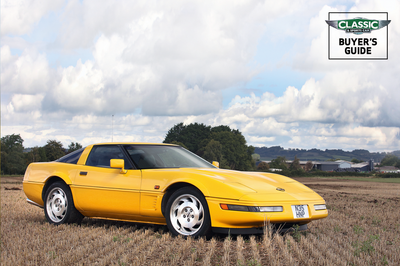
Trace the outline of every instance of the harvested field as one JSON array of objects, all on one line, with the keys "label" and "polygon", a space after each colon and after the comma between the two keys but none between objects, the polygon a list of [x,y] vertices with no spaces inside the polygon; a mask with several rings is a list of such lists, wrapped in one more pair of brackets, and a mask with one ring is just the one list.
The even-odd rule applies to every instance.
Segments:
[{"label": "harvested field", "polygon": [[223,235],[216,235],[210,240],[173,237],[166,231],[165,227],[85,218],[81,225],[71,225],[53,226],[47,223],[42,209],[27,204],[22,189],[21,178],[1,178],[1,265],[222,265],[400,265],[400,184],[377,183],[342,180],[310,178],[297,179],[309,186],[325,198],[329,211],[328,218],[310,223],[308,231],[281,235],[277,234],[271,235],[243,237],[231,237]]}]

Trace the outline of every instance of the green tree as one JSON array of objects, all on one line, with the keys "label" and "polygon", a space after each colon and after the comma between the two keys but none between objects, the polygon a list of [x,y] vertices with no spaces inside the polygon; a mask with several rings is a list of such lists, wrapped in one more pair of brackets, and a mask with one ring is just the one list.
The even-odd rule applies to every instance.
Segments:
[{"label": "green tree", "polygon": [[255,162],[260,161],[260,157],[261,158],[259,154],[255,153],[251,155],[253,156],[252,157]]},{"label": "green tree", "polygon": [[1,138],[1,172],[4,174],[23,174],[26,168],[24,155],[23,151],[24,149],[23,144],[23,140],[20,135],[13,134],[11,135],[7,135]]},{"label": "green tree", "polygon": [[287,170],[286,159],[283,155],[283,158],[282,156],[278,156],[278,157],[272,160],[270,164],[270,168],[280,169],[285,170]]},{"label": "green tree", "polygon": [[211,163],[214,161],[220,162],[219,163],[220,168],[229,168],[229,166],[223,155],[223,149],[221,144],[219,141],[211,140],[206,146],[204,150],[203,158]]},{"label": "green tree", "polygon": [[77,142],[73,143],[75,142],[71,142],[71,143],[68,147],[68,153],[70,153],[74,151],[82,148],[82,145]]},{"label": "green tree", "polygon": [[357,163],[355,164],[359,163],[363,162],[355,158],[354,157],[351,161],[353,163]]},{"label": "green tree", "polygon": [[269,170],[269,168],[270,168],[268,163],[264,162],[260,162],[257,167],[258,170],[265,171]]},{"label": "green tree", "polygon": [[47,162],[50,160],[48,160],[46,155],[46,151],[44,147],[40,147],[38,148],[39,152],[39,162]]},{"label": "green tree", "polygon": [[300,160],[299,160],[296,155],[295,158],[291,164],[289,168],[292,172],[294,170],[298,170],[302,169],[300,164]]},{"label": "green tree", "polygon": [[230,132],[232,131],[229,126],[223,125],[219,125],[221,126],[218,126],[211,128],[211,132],[217,133],[220,132]]},{"label": "green tree", "polygon": [[[163,143],[171,143],[175,141],[183,143],[189,150],[203,157],[212,158],[216,156],[217,145],[216,142],[219,142],[222,147],[222,158],[220,162],[220,167],[227,167],[231,169],[244,170],[250,170],[254,169],[254,162],[251,156],[254,152],[254,147],[246,145],[246,141],[242,134],[237,130],[233,130],[226,126],[223,125],[212,128],[203,124],[193,123],[195,124],[184,125],[183,123],[179,123],[169,130]],[[211,141],[212,140],[216,141],[208,146]]]},{"label": "green tree", "polygon": [[187,148],[189,150],[196,153],[202,148],[200,144],[204,139],[208,139],[211,132],[211,127],[203,124],[193,123],[195,124],[184,125],[183,123],[179,123],[169,130],[163,143],[171,143],[175,141],[183,143]]},{"label": "green tree", "polygon": [[38,147],[34,147],[33,149],[32,147],[30,151],[26,153],[25,157],[26,163],[27,165],[33,162],[38,162],[40,156],[38,151]]},{"label": "green tree", "polygon": [[254,170],[254,162],[251,156],[254,152],[254,147],[246,145],[246,141],[243,135],[237,130],[232,130],[230,131],[222,131],[212,132],[210,138],[219,142],[222,146],[223,155],[230,169],[243,170]]},{"label": "green tree", "polygon": [[58,159],[66,154],[62,144],[61,142],[54,140],[48,140],[46,145],[44,147],[44,151],[45,149],[46,156],[49,161],[53,161]]},{"label": "green tree", "polygon": [[399,161],[400,163],[400,158],[393,154],[387,154],[382,160],[380,164],[382,166],[395,166]]},{"label": "green tree", "polygon": [[305,171],[307,171],[307,172],[311,170],[313,168],[314,164],[310,161],[308,161],[305,166]]},{"label": "green tree", "polygon": [[44,147],[41,147],[35,146],[27,153],[26,153],[25,157],[26,165],[27,165],[33,162],[46,162],[48,161]]}]

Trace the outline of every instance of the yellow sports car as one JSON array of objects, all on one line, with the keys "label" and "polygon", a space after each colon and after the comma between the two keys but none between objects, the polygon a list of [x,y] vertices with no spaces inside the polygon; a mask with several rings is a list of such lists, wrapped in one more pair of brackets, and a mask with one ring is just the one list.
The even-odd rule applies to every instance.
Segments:
[{"label": "yellow sports car", "polygon": [[328,213],[323,198],[309,188],[294,180],[277,174],[257,172],[244,172],[221,169],[183,148],[178,145],[133,143],[105,143],[88,146],[67,155],[53,162],[29,164],[24,177],[23,186],[28,202],[43,208],[47,220],[53,224],[78,223],[85,217],[112,219],[167,225],[172,234],[196,237],[213,233],[252,234],[262,233],[266,223],[279,225],[282,232],[297,224],[300,231],[305,229],[310,221],[327,217]]}]

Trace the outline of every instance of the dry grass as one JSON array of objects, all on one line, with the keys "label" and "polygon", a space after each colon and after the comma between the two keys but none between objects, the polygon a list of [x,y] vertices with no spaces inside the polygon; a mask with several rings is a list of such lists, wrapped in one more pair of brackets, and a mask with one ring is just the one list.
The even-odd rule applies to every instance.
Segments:
[{"label": "dry grass", "polygon": [[339,180],[300,179],[321,194],[327,202],[330,213],[328,218],[310,223],[308,231],[283,235],[245,236],[232,236],[216,235],[210,240],[173,237],[161,227],[129,223],[89,219],[85,218],[81,225],[71,225],[53,226],[47,223],[42,209],[26,204],[20,181],[1,179],[1,265],[159,265],[400,265],[400,185]]}]

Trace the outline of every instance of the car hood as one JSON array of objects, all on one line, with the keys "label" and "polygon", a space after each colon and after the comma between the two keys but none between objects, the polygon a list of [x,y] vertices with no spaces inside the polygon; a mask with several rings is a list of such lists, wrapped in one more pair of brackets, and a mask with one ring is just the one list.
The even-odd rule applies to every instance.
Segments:
[{"label": "car hood", "polygon": [[[197,169],[181,168],[180,171],[196,175],[197,177],[210,178],[224,186],[215,186],[220,188],[225,187],[236,192],[234,198],[246,201],[259,200],[265,199],[267,195],[275,194],[274,199],[281,201],[284,199],[289,200],[297,199],[308,200],[322,199],[319,195],[309,188],[293,179],[280,175],[271,173],[259,172],[249,172],[229,170],[219,169]],[[218,189],[210,188],[210,190],[215,190],[209,194],[222,197],[226,194],[222,191],[215,191]]]}]

